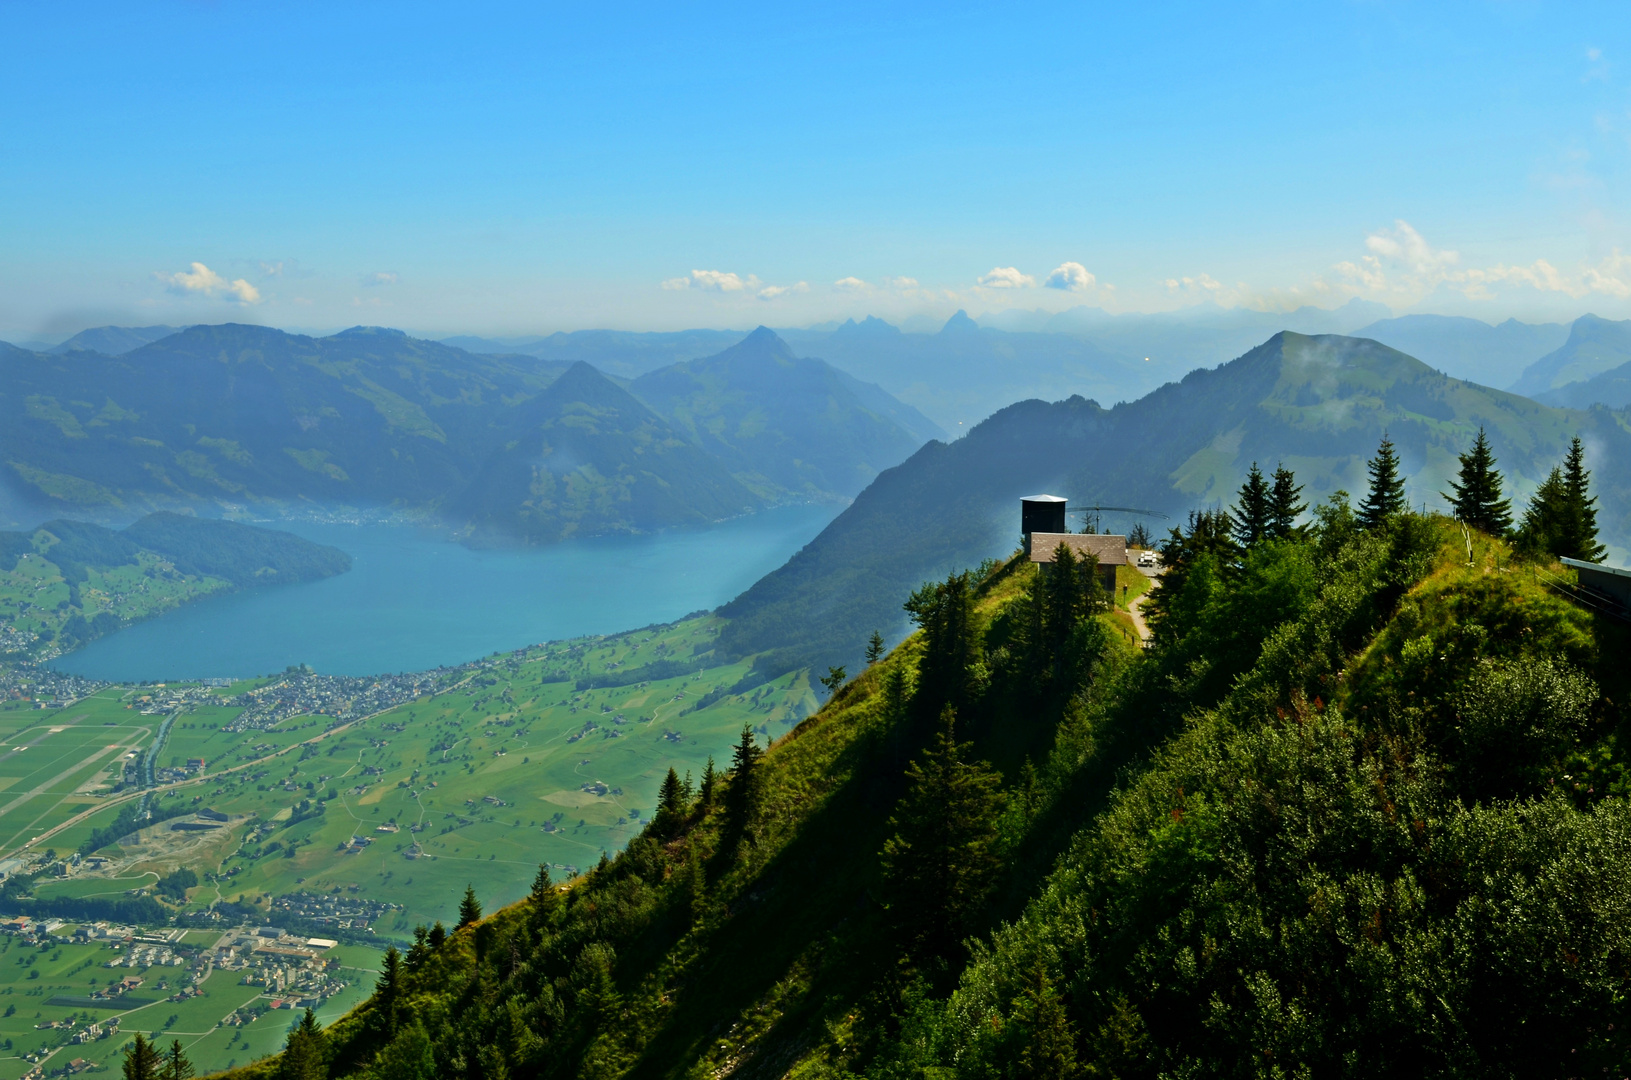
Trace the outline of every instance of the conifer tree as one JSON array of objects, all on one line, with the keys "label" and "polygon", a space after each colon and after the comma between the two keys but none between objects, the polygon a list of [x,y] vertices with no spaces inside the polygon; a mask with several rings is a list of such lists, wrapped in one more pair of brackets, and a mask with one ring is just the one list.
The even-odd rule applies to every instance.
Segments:
[{"label": "conifer tree", "polygon": [[124,1080],[158,1080],[161,1061],[159,1051],[144,1035],[138,1032],[133,1042],[125,1048],[122,1068]]},{"label": "conifer tree", "polygon": [[1270,488],[1257,463],[1253,462],[1246,480],[1239,490],[1237,503],[1234,509],[1234,536],[1237,544],[1243,548],[1250,547],[1268,536],[1272,520],[1272,496]]},{"label": "conifer tree", "polygon": [[759,762],[763,752],[756,744],[752,727],[745,723],[738,743],[733,752],[731,781],[725,792],[725,833],[731,843],[749,835],[758,811],[761,785]]},{"label": "conifer tree", "polygon": [[875,630],[869,638],[865,654],[868,665],[874,664],[881,658],[884,652],[885,644],[880,632]]},{"label": "conifer tree", "polygon": [[1282,540],[1295,538],[1299,533],[1297,520],[1308,508],[1300,499],[1303,486],[1296,484],[1294,473],[1282,465],[1276,467],[1271,488],[1268,534],[1270,538]]},{"label": "conifer tree", "polygon": [[1030,974],[1027,988],[1016,1003],[1015,1015],[1024,1033],[1019,1056],[1019,1075],[1031,1080],[1070,1080],[1082,1074],[1077,1062],[1075,1032],[1057,992],[1039,959]]},{"label": "conifer tree", "polygon": [[327,1080],[327,1039],[318,1026],[313,1011],[307,1008],[301,1022],[289,1032],[284,1050],[279,1062],[278,1080]]},{"label": "conifer tree", "polygon": [[427,941],[432,950],[439,950],[446,940],[446,929],[438,919],[432,926],[427,937]]},{"label": "conifer tree", "polygon": [[543,930],[552,922],[561,904],[560,894],[555,889],[547,864],[539,864],[529,895],[531,906],[529,912],[529,921],[535,932]]},{"label": "conifer tree", "polygon": [[482,907],[475,893],[472,885],[468,885],[460,904],[459,915],[459,921],[455,929],[460,929],[478,923],[482,916]]},{"label": "conifer tree", "polygon": [[1443,494],[1451,505],[1454,517],[1468,526],[1497,537],[1505,536],[1511,529],[1512,520],[1509,500],[1502,498],[1503,481],[1495,466],[1495,460],[1484,429],[1480,427],[1470,452],[1459,454],[1460,469],[1458,481],[1451,481],[1452,494]]},{"label": "conifer tree", "polygon": [[711,754],[707,759],[701,779],[699,789],[698,801],[703,808],[710,807],[713,802],[717,778],[714,762]]},{"label": "conifer tree", "polygon": [[179,1040],[173,1040],[170,1049],[163,1054],[158,1076],[162,1080],[189,1080],[196,1075],[193,1065],[187,1057]]},{"label": "conifer tree", "polygon": [[375,996],[377,1013],[384,1025],[386,1038],[394,1037],[397,1028],[398,1012],[402,990],[401,955],[395,946],[389,946],[384,956],[380,978],[376,981]]},{"label": "conifer tree", "polygon": [[1590,472],[1584,468],[1584,451],[1581,439],[1575,435],[1565,459],[1563,473],[1567,511],[1563,541],[1564,550],[1558,554],[1585,561],[1600,562],[1606,554],[1606,548],[1597,541],[1596,498],[1589,493]]},{"label": "conifer tree", "polygon": [[950,574],[944,583],[927,583],[913,593],[904,606],[912,620],[922,630],[923,646],[913,704],[918,716],[930,722],[947,706],[963,711],[971,704],[976,693],[975,674],[980,660],[981,644],[975,621],[973,597],[967,572]]},{"label": "conifer tree", "polygon": [[835,695],[844,684],[847,679],[847,672],[845,666],[829,667],[828,674],[819,680],[828,692],[829,698]]},{"label": "conifer tree", "polygon": [[699,850],[695,844],[690,844],[687,853],[686,879],[689,904],[693,923],[700,922],[705,916],[708,902],[707,891],[707,875]]},{"label": "conifer tree", "polygon": [[941,716],[940,728],[927,751],[906,768],[908,787],[888,825],[893,833],[882,851],[883,883],[890,919],[903,952],[917,961],[952,960],[994,885],[1002,864],[997,823],[1005,801],[997,774],[988,765],[966,761],[970,746],[954,740],[954,714],[948,707]]},{"label": "conifer tree", "polygon": [[1369,490],[1359,509],[1359,524],[1368,530],[1377,528],[1407,510],[1404,481],[1399,474],[1399,460],[1393,444],[1388,435],[1384,432],[1376,456],[1368,461],[1367,466],[1370,478]]},{"label": "conifer tree", "polygon": [[658,835],[666,837],[674,833],[685,816],[688,805],[681,782],[675,769],[670,767],[660,789],[657,809],[653,822],[653,829]]}]

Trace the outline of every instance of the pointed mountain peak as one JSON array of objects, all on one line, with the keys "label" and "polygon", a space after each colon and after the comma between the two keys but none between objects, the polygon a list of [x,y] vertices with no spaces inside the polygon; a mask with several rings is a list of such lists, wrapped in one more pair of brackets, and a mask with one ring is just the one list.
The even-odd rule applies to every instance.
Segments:
[{"label": "pointed mountain peak", "polygon": [[790,346],[771,329],[761,325],[739,342],[718,354],[719,358],[732,359],[796,359]]},{"label": "pointed mountain peak", "polygon": [[942,335],[970,333],[979,329],[978,324],[968,316],[965,310],[960,309],[949,318],[940,331]]},{"label": "pointed mountain peak", "polygon": [[874,338],[880,337],[897,336],[901,333],[899,328],[875,316],[867,315],[864,320],[857,322],[852,318],[834,330],[834,337],[855,338],[863,337]]}]

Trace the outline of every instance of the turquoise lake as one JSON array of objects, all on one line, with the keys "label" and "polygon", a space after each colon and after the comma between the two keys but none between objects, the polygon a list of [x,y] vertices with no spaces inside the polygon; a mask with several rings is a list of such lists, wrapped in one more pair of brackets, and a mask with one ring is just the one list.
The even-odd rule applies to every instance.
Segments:
[{"label": "turquoise lake", "polygon": [[406,526],[286,523],[273,526],[344,550],[354,559],[351,571],[319,582],[252,590],[206,599],[125,629],[53,662],[58,669],[97,679],[127,681],[253,676],[305,662],[321,673],[355,675],[422,670],[555,639],[628,630],[721,605],[782,564],[821,531],[841,509],[827,504],[779,508],[729,521],[705,530],[584,540],[543,548],[475,551]]}]

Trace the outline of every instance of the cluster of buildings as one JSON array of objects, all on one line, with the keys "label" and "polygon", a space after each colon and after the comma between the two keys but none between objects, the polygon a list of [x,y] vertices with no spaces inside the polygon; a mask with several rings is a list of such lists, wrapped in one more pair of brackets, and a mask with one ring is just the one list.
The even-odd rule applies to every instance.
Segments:
[{"label": "cluster of buildings", "polygon": [[225,729],[230,732],[270,729],[291,716],[324,715],[341,722],[372,714],[434,693],[441,689],[452,669],[439,669],[426,672],[356,678],[315,674],[304,668],[288,673],[279,681],[226,700],[225,704],[244,709]]},{"label": "cluster of buildings", "polygon": [[273,909],[320,926],[333,926],[338,929],[368,931],[375,922],[390,912],[403,910],[403,905],[376,901],[342,893],[324,894],[304,891],[276,896],[272,901]]},{"label": "cluster of buildings", "polygon": [[337,944],[334,940],[292,935],[276,927],[261,927],[217,946],[214,955],[217,965],[226,970],[243,970],[242,984],[263,987],[271,999],[270,1008],[315,1007],[345,986],[338,974],[339,960],[324,955]]},{"label": "cluster of buildings", "polygon": [[0,665],[0,700],[19,700],[31,702],[39,709],[64,707],[71,702],[105,688],[109,684],[56,671],[31,662],[16,662]]}]

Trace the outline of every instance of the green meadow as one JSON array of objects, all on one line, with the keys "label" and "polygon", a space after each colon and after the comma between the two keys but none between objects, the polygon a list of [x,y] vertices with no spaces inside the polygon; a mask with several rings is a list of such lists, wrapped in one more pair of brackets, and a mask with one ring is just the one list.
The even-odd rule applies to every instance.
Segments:
[{"label": "green meadow", "polygon": [[[669,767],[698,780],[711,756],[722,769],[745,723],[767,743],[808,714],[816,700],[801,672],[731,693],[751,671],[749,662],[709,666],[720,621],[708,616],[610,637],[559,642],[492,658],[451,691],[407,704],[337,729],[329,716],[296,716],[270,730],[226,731],[240,710],[223,704],[194,706],[178,716],[157,759],[159,768],[204,757],[208,773],[199,780],[159,787],[155,806],[211,807],[232,817],[217,833],[183,833],[164,821],[101,853],[114,861],[105,869],[36,882],[36,896],[118,897],[184,865],[202,879],[187,897],[187,908],[199,910],[223,900],[268,909],[274,896],[310,893],[393,907],[373,923],[378,935],[403,939],[415,924],[452,920],[466,883],[491,907],[523,896],[541,862],[561,881],[621,849],[654,813],[658,789]],[[0,714],[0,738],[8,739],[0,764],[0,857],[89,809],[88,817],[35,844],[67,853],[113,819],[129,796],[99,797],[91,789],[133,749],[145,749],[164,718],[139,713],[146,689],[112,688],[64,710]]]}]

